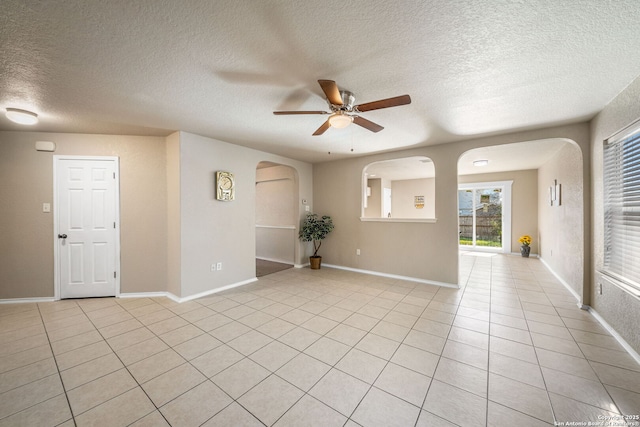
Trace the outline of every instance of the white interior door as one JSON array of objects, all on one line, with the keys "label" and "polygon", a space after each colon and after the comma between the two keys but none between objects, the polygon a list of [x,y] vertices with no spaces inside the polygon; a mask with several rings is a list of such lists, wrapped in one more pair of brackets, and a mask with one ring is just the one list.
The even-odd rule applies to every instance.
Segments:
[{"label": "white interior door", "polygon": [[59,293],[59,298],[69,298],[115,296],[119,293],[118,267],[118,195],[117,158],[76,158],[55,156],[55,201],[56,262]]}]

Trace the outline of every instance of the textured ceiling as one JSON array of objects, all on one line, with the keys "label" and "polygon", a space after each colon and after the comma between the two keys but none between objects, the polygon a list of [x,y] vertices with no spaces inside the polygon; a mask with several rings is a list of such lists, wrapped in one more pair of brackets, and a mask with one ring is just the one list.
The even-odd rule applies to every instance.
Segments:
[{"label": "textured ceiling", "polygon": [[[43,131],[159,135],[182,130],[312,162],[383,151],[441,143],[478,136],[580,121],[591,118],[640,74],[640,7],[637,0],[602,1],[514,0],[446,0],[362,1],[132,0],[3,0],[0,21],[0,108],[15,107],[36,111],[42,120],[32,130]],[[361,114],[386,128],[377,135],[353,124],[345,129],[330,129],[320,137],[311,136],[326,116],[273,116],[272,110],[318,110],[327,109],[317,79],[331,79],[356,94],[356,104],[408,93],[414,101],[409,105]],[[0,130],[24,130],[1,116]]]}]

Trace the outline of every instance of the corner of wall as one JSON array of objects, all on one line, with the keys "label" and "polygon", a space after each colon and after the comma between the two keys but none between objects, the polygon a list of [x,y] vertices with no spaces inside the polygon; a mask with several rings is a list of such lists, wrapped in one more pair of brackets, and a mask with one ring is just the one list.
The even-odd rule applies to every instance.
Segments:
[{"label": "corner of wall", "polygon": [[166,137],[166,160],[167,212],[167,291],[177,297],[181,296],[181,225],[180,157],[180,142],[181,132],[176,132]]}]

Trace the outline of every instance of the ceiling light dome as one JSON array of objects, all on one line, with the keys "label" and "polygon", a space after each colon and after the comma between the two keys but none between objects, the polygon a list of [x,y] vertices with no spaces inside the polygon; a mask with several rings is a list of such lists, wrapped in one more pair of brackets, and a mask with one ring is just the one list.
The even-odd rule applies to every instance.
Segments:
[{"label": "ceiling light dome", "polygon": [[341,112],[336,112],[330,116],[328,120],[331,126],[335,128],[344,128],[348,126],[353,120],[353,118]]},{"label": "ceiling light dome", "polygon": [[14,108],[6,108],[6,117],[10,120],[16,123],[26,125],[35,125],[38,121],[38,114],[25,110]]},{"label": "ceiling light dome", "polygon": [[483,159],[479,160],[477,160],[473,161],[473,165],[477,167],[481,167],[486,166],[489,164],[489,160]]}]

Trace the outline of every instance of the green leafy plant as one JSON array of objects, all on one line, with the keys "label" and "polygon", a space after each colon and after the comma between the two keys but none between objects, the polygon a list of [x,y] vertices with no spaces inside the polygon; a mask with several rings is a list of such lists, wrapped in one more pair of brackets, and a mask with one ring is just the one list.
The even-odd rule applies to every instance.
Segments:
[{"label": "green leafy plant", "polygon": [[299,232],[299,237],[302,241],[307,242],[312,241],[314,246],[314,252],[313,257],[317,257],[318,249],[319,251],[323,239],[334,229],[334,225],[330,216],[324,215],[320,217],[316,214],[308,213]]}]

